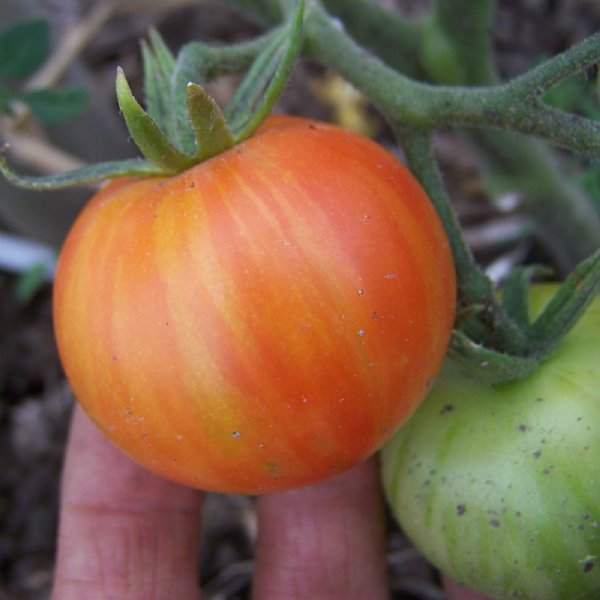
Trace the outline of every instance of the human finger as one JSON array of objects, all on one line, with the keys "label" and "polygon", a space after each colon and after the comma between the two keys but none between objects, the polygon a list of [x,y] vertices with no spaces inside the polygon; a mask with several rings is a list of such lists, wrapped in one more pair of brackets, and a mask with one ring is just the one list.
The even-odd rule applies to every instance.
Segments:
[{"label": "human finger", "polygon": [[110,598],[122,600],[171,600],[175,598],[196,599],[200,597],[198,582],[198,539],[200,527],[201,493],[174,484],[152,474],[133,463],[102,436],[81,409],[76,408],[72,422],[63,475],[57,562],[52,600],[91,600]]},{"label": "human finger", "polygon": [[259,600],[289,600],[305,598],[316,600],[362,599],[379,600],[389,597],[385,548],[386,533],[384,503],[379,481],[379,473],[376,459],[371,460],[331,480],[298,490],[264,496],[258,500],[258,534],[257,563],[254,585],[254,599]]},{"label": "human finger", "polygon": [[489,597],[482,594],[462,587],[453,580],[448,577],[444,576],[443,581],[447,600],[491,600]]}]

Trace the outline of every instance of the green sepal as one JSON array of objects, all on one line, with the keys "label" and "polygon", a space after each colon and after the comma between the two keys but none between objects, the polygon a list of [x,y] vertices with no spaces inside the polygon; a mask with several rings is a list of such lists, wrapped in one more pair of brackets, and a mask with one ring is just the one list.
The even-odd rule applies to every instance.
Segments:
[{"label": "green sepal", "polygon": [[[213,49],[198,43],[187,45],[175,60],[157,32],[150,32],[150,42],[142,45],[143,58],[146,69],[145,87],[148,111],[143,108],[134,97],[122,70],[118,69],[116,81],[117,100],[130,133],[146,160],[116,161],[49,176],[35,177],[18,175],[9,168],[4,157],[0,155],[0,171],[16,186],[41,190],[88,184],[119,176],[167,176],[181,172],[227,149],[250,136],[268,116],[285,87],[301,48],[304,0],[298,0],[288,22],[268,34],[250,42],[231,47]],[[192,79],[205,83],[220,74],[243,71],[254,57],[254,62],[233,105],[237,128],[234,135],[221,110]],[[2,105],[10,109],[9,101],[2,96]],[[266,66],[266,73],[258,73]]]},{"label": "green sepal", "polygon": [[167,80],[169,80],[174,69],[176,61],[175,57],[168,47],[159,33],[154,27],[149,30],[149,37],[152,47],[153,52],[160,74]]},{"label": "green sepal", "polygon": [[530,326],[529,311],[529,290],[532,280],[537,277],[549,277],[553,274],[553,270],[547,267],[539,265],[529,265],[527,266],[518,266],[510,273],[504,282],[502,290],[502,303],[507,314],[523,332],[527,332]]},{"label": "green sepal", "polygon": [[20,175],[13,171],[7,163],[4,152],[0,152],[0,171],[8,181],[20,188],[42,191],[60,189],[77,186],[95,184],[102,181],[119,177],[148,177],[165,175],[162,170],[148,161],[140,159],[132,159],[100,163],[61,173],[45,176],[32,176]]},{"label": "green sepal", "polygon": [[600,288],[600,248],[594,254],[577,265],[567,278],[542,312],[530,327],[529,336],[533,351],[548,357],[579,319],[596,296]]},{"label": "green sepal", "polygon": [[174,118],[174,127],[172,139],[182,151],[191,154],[196,152],[196,140],[194,134],[194,128],[190,126],[190,119],[187,107],[187,86],[190,81],[203,87],[217,77],[223,75],[240,73],[246,71],[260,52],[280,31],[282,27],[278,27],[273,30],[248,42],[222,47],[212,47],[197,41],[191,42],[182,47],[177,56],[176,62],[171,79],[172,114]]},{"label": "green sepal", "polygon": [[248,138],[268,116],[287,85],[294,65],[302,49],[302,28],[304,16],[304,0],[299,0],[287,24],[269,42],[258,56],[237,90],[225,114],[236,143]]},{"label": "green sepal", "polygon": [[189,83],[187,87],[187,101],[188,113],[196,134],[197,146],[197,152],[194,158],[198,163],[217,155],[232,147],[235,143],[224,117],[223,113],[215,101],[197,84]]},{"label": "green sepal", "polygon": [[263,96],[270,81],[278,65],[279,53],[287,38],[285,29],[281,29],[269,42],[257,57],[237,89],[226,110],[227,119],[234,131],[240,130],[248,119],[249,115],[254,111],[259,98]]},{"label": "green sepal", "polygon": [[146,106],[147,111],[159,127],[168,134],[172,130],[173,111],[170,85],[167,84],[170,78],[170,74],[164,71],[164,61],[158,60],[154,46],[150,47],[145,40],[142,40],[141,47],[143,63],[144,79],[144,87]]},{"label": "green sepal", "polygon": [[133,95],[123,72],[119,67],[116,82],[117,99],[129,131],[134,141],[146,159],[161,169],[164,174],[172,174],[184,171],[194,165],[194,159],[178,150],[170,141],[152,118],[137,101]]},{"label": "green sepal", "polygon": [[539,275],[548,275],[549,269],[534,266],[517,269],[506,283],[503,292],[503,305],[515,323],[519,325],[526,335],[527,346],[522,353],[514,354],[505,353],[475,341],[464,331],[454,330],[449,355],[477,378],[492,384],[498,384],[523,379],[533,372],[539,364],[551,356],[597,295],[600,289],[600,250],[579,264],[567,278],[540,314],[530,323],[528,298],[529,287],[534,276]]},{"label": "green sepal", "polygon": [[518,356],[506,354],[477,343],[470,339],[466,334],[459,330],[454,330],[449,350],[449,356],[461,365],[463,369],[477,379],[495,385],[526,378],[537,369],[541,360],[535,356]]},{"label": "green sepal", "polygon": [[194,81],[197,85],[202,86],[209,82],[211,78],[207,76],[207,72],[212,66],[214,59],[214,51],[201,42],[191,42],[182,48],[178,55],[172,76],[171,87],[173,126],[173,141],[177,143],[179,147],[189,153],[196,153],[198,149],[195,133],[196,128],[191,125],[188,106],[188,83]]}]

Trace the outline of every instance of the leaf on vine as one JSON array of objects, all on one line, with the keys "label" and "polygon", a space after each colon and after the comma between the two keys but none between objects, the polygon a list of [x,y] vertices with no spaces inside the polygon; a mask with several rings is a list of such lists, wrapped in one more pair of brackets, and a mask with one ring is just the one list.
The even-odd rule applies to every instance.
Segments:
[{"label": "leaf on vine", "polygon": [[50,48],[50,35],[48,23],[42,19],[31,19],[17,24],[10,28],[0,33],[0,78],[9,79],[22,79],[29,76],[38,69],[48,56]]},{"label": "leaf on vine", "polygon": [[88,103],[89,97],[87,90],[77,87],[72,87],[58,90],[43,89],[15,94],[15,98],[20,100],[26,104],[37,118],[43,123],[47,125],[51,125],[74,117],[83,111],[86,107]]},{"label": "leaf on vine", "polygon": [[0,85],[0,112],[1,112],[12,117],[13,111],[11,104],[12,100],[14,100],[14,92],[5,88]]}]

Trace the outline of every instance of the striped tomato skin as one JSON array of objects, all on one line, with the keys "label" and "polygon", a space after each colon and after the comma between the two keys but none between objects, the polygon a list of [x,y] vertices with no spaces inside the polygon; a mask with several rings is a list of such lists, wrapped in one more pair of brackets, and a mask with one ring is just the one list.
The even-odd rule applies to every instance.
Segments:
[{"label": "striped tomato skin", "polygon": [[154,472],[184,485],[221,492],[258,494],[294,488],[331,477],[355,465],[376,451],[415,410],[441,366],[448,344],[455,308],[455,279],[448,239],[426,195],[400,162],[371,141],[331,125],[297,118],[272,117],[254,137],[217,157],[172,178],[118,179],[101,190],[87,205],[72,228],[61,253],[54,292],[54,316],[57,341],[65,372],[81,405],[105,435],[133,459]]}]

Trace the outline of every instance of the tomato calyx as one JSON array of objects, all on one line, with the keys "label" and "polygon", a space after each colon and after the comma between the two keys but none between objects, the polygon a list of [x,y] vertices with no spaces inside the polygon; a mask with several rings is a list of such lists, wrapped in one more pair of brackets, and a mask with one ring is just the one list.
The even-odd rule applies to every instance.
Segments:
[{"label": "tomato calyx", "polygon": [[[123,176],[170,176],[184,171],[227,150],[249,138],[269,115],[286,86],[301,48],[305,1],[298,0],[287,21],[253,43],[223,48],[211,48],[195,41],[182,48],[177,57],[173,56],[158,33],[151,30],[148,42],[142,42],[145,93],[148,105],[144,109],[135,98],[122,69],[118,69],[116,80],[117,100],[130,134],[144,158],[105,162],[50,176],[34,177],[20,175],[10,168],[5,157],[6,147],[0,149],[0,172],[13,184],[23,188],[39,190],[57,189],[94,183]],[[221,75],[246,69],[250,56],[254,60],[226,110],[222,110],[201,86]]]},{"label": "tomato calyx", "polygon": [[600,290],[600,249],[580,263],[570,274],[539,315],[529,315],[528,296],[533,277],[548,274],[548,268],[529,266],[515,269],[505,283],[500,304],[505,312],[505,318],[509,319],[517,337],[514,347],[509,352],[493,339],[494,326],[485,327],[481,316],[485,311],[485,307],[473,311],[453,334],[449,355],[477,379],[493,384],[498,384],[525,379],[537,369],[543,361],[549,358],[595,298]]}]

